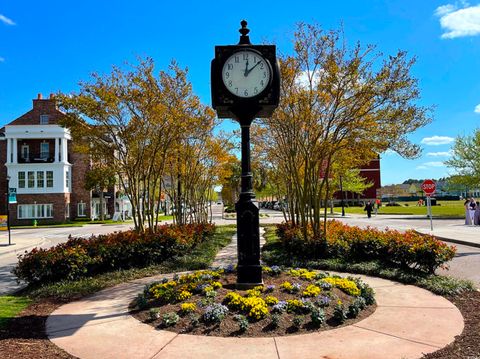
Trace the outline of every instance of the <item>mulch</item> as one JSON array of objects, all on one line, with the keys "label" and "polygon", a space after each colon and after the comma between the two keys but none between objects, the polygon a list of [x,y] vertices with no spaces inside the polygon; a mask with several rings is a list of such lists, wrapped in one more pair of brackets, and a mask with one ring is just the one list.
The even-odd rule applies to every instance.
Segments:
[{"label": "mulch", "polygon": [[[321,294],[328,295],[332,303],[324,309],[326,320],[324,324],[319,328],[311,323],[309,314],[303,313],[303,324],[298,328],[292,325],[292,320],[298,314],[288,313],[283,313],[277,327],[272,326],[270,317],[256,321],[251,321],[247,331],[243,332],[239,330],[239,326],[235,318],[236,311],[230,311],[220,324],[205,323],[201,320],[198,326],[192,327],[188,315],[183,315],[180,311],[180,304],[165,304],[153,301],[144,309],[140,310],[136,308],[136,300],[131,305],[131,314],[140,321],[156,328],[183,334],[200,335],[224,337],[275,337],[289,335],[297,335],[326,330],[351,325],[364,319],[375,311],[377,305],[371,305],[362,310],[356,318],[347,319],[343,324],[334,319],[333,314],[336,301],[341,300],[346,309],[353,301],[353,297],[335,288]],[[283,292],[279,286],[286,281],[302,284],[304,290],[307,285],[312,283],[297,277],[293,277],[286,273],[275,276],[264,276],[264,287],[275,285],[275,291],[263,294],[273,296],[280,300],[300,299],[300,292],[295,294]],[[222,303],[225,295],[233,290],[244,297],[247,291],[235,289],[236,274],[223,275],[219,280],[222,284],[223,288],[218,289],[215,303]],[[168,327],[162,326],[162,316],[168,313],[175,313],[179,315],[179,321],[176,326]],[[159,319],[151,320],[149,314],[150,308],[155,308],[159,310]],[[197,294],[184,302],[197,303],[206,296]],[[196,315],[200,317],[204,310],[197,305]]]},{"label": "mulch", "polygon": [[[17,317],[11,320],[8,326],[0,331],[0,355],[2,359],[61,358],[75,358],[50,342],[45,333],[45,323],[48,315],[63,303],[56,302],[52,300],[45,300],[29,306]],[[480,292],[467,292],[457,296],[447,298],[459,308],[465,320],[465,327],[463,332],[453,343],[442,349],[426,355],[424,359],[480,359]]]}]

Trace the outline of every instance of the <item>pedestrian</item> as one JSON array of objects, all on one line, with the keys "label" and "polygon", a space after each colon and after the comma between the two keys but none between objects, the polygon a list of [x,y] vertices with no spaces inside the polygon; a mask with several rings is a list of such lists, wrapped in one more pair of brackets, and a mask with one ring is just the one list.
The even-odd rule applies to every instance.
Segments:
[{"label": "pedestrian", "polygon": [[480,202],[477,201],[476,203],[476,207],[474,213],[474,225],[480,225]]},{"label": "pedestrian", "polygon": [[378,213],[378,212],[381,202],[378,198],[375,200],[374,207],[374,213],[376,217]]},{"label": "pedestrian", "polygon": [[373,209],[373,206],[371,201],[368,201],[366,205],[365,206],[364,211],[368,212],[367,213],[367,217],[370,218],[371,218],[371,214]]},{"label": "pedestrian", "polygon": [[465,214],[465,225],[471,225],[472,223],[472,222],[469,211],[470,209],[470,200],[468,199],[464,202]]}]

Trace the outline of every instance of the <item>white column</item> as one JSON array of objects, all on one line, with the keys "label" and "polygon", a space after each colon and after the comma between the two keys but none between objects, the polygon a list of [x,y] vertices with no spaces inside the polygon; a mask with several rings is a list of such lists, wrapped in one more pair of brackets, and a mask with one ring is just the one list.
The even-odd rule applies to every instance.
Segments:
[{"label": "white column", "polygon": [[18,161],[18,140],[19,139],[15,138],[13,140],[13,162],[15,165]]},{"label": "white column", "polygon": [[12,154],[11,145],[11,139],[8,138],[6,141],[7,141],[7,152],[6,163],[11,163],[11,152]]},{"label": "white column", "polygon": [[62,162],[64,163],[68,163],[68,142],[66,138],[63,138],[62,141]]},{"label": "white column", "polygon": [[54,162],[59,162],[59,138],[55,138],[55,153]]}]

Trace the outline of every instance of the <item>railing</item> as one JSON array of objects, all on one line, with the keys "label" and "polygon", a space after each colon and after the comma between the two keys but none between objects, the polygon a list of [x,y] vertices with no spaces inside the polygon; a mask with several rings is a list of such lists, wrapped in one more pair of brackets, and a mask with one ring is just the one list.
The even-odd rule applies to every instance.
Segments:
[{"label": "railing", "polygon": [[18,163],[50,163],[54,162],[54,157],[49,154],[46,157],[46,155],[42,153],[43,154],[31,154],[27,157],[25,158],[24,156],[20,155],[18,157]]}]

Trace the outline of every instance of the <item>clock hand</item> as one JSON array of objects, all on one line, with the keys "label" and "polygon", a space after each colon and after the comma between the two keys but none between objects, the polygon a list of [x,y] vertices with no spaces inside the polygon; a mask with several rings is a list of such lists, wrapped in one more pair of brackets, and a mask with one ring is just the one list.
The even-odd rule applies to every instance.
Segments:
[{"label": "clock hand", "polygon": [[247,58],[246,65],[244,73],[244,76],[247,77],[249,72],[248,69],[248,65],[249,63]]},{"label": "clock hand", "polygon": [[251,68],[247,71],[245,72],[245,76],[249,76],[247,75],[257,66],[262,62],[260,61],[258,62]]}]

